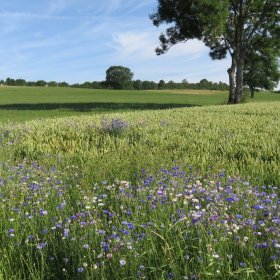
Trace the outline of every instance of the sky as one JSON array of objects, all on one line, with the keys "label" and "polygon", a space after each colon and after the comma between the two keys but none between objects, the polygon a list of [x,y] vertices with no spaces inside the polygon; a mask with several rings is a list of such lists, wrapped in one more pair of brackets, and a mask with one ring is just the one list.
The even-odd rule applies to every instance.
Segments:
[{"label": "sky", "polygon": [[156,12],[157,0],[4,0],[0,0],[0,79],[12,78],[16,79],[21,78],[31,81],[43,80],[48,81],[65,81],[69,83],[82,83],[86,81],[100,81],[105,80],[105,72],[111,66],[120,65],[130,68],[134,75],[134,79],[157,81],[161,80],[179,82],[185,79],[189,82],[197,82],[205,78],[214,82],[228,82],[227,69],[230,64],[230,60],[214,61],[208,56],[209,50],[201,42],[194,40],[172,47],[167,54],[156,56],[155,49],[159,44],[158,36],[164,31],[164,27],[155,27],[149,18],[150,14]]}]

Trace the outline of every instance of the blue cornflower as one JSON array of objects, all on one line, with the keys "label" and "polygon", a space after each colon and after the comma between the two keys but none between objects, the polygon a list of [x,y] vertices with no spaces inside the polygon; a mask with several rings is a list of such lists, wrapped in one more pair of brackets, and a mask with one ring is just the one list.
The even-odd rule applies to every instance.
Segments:
[{"label": "blue cornflower", "polygon": [[64,229],[64,237],[68,237],[69,235],[69,229]]},{"label": "blue cornflower", "polygon": [[106,231],[104,230],[98,230],[98,233],[101,235],[105,235],[106,233]]},{"label": "blue cornflower", "polygon": [[46,246],[46,243],[39,243],[36,248],[39,250],[40,250]]},{"label": "blue cornflower", "polygon": [[264,208],[264,206],[262,205],[256,205],[252,206],[253,209],[258,210],[263,210]]}]

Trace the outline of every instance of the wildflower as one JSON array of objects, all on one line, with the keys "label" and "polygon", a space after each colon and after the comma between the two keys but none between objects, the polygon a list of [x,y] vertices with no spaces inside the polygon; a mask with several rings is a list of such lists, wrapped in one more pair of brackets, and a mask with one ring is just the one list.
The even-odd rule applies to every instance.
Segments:
[{"label": "wildflower", "polygon": [[113,255],[114,254],[109,253],[105,256],[109,259],[112,259]]},{"label": "wildflower", "polygon": [[82,273],[84,271],[84,267],[80,267],[76,270],[80,273]]},{"label": "wildflower", "polygon": [[126,264],[126,260],[122,259],[119,261],[120,265],[121,266],[127,265]]},{"label": "wildflower", "polygon": [[106,231],[104,230],[100,230],[97,232],[101,235],[105,235],[106,233]]},{"label": "wildflower", "polygon": [[239,263],[240,267],[246,267],[246,263],[245,262],[241,262]]},{"label": "wildflower", "polygon": [[174,278],[174,274],[171,272],[170,271],[167,275],[168,280],[169,279],[173,279]]},{"label": "wildflower", "polygon": [[69,229],[64,229],[64,236],[65,238],[69,236]]},{"label": "wildflower", "polygon": [[36,248],[39,250],[40,250],[46,246],[46,243],[39,243]]},{"label": "wildflower", "polygon": [[41,209],[40,212],[41,215],[44,216],[48,214],[48,211],[44,210]]}]

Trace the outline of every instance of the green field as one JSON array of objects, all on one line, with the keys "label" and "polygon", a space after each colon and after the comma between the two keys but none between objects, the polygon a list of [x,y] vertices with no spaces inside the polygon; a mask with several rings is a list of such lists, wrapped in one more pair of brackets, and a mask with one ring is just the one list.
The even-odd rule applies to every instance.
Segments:
[{"label": "green field", "polygon": [[280,95],[268,93],[257,93],[256,100],[237,105],[218,105],[226,102],[227,93],[187,91],[120,91],[37,88],[0,88],[0,163],[0,232],[0,279],[36,279],[190,279],[195,280],[234,279],[280,279],[280,237],[279,233],[280,215],[280,132]]},{"label": "green field", "polygon": [[[162,109],[186,107],[209,105],[218,105],[227,103],[227,92],[199,90],[141,91],[131,90],[118,91],[114,90],[97,90],[85,89],[63,88],[47,88],[25,87],[0,87],[0,121],[22,121],[36,119],[59,117],[63,117],[75,115],[89,115],[120,111],[118,112],[141,110]],[[280,95],[268,93],[258,93],[254,102],[265,101],[280,101]]]}]

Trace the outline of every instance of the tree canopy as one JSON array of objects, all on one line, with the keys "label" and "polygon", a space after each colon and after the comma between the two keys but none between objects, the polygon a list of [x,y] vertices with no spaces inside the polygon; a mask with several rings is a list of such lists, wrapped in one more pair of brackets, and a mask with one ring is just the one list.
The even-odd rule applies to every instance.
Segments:
[{"label": "tree canopy", "polygon": [[106,81],[108,85],[114,89],[125,89],[131,87],[132,83],[132,79],[134,75],[132,71],[129,68],[121,66],[112,66],[106,70]]},{"label": "tree canopy", "polygon": [[178,43],[185,42],[190,39],[198,39],[211,49],[209,53],[212,59],[224,59],[229,53],[232,61],[231,67],[227,70],[229,77],[229,103],[238,103],[242,101],[243,97],[243,80],[245,61],[249,51],[254,50],[261,55],[269,53],[279,56],[280,42],[279,38],[280,34],[280,5],[279,0],[205,0],[198,1],[189,0],[158,0],[157,12],[150,16],[155,26],[163,24],[169,25],[165,33],[162,33],[159,38],[161,44],[156,50],[156,54],[160,55],[167,52],[169,48]]},{"label": "tree canopy", "polygon": [[261,55],[257,52],[249,53],[245,60],[244,75],[244,85],[248,86],[250,90],[251,94],[251,98],[254,98],[254,95],[256,88],[271,90],[275,88],[278,84],[280,77],[280,73],[278,67],[278,61],[276,57],[270,54],[266,55]]}]

